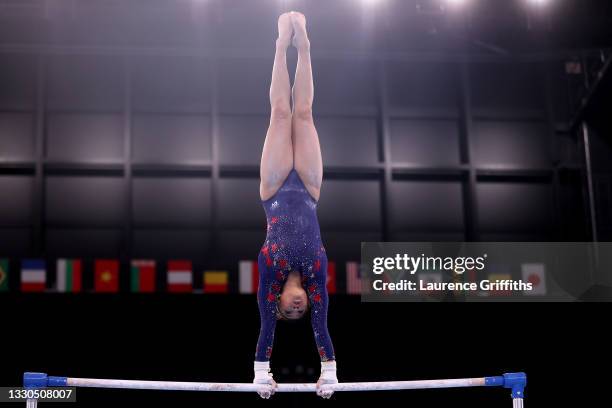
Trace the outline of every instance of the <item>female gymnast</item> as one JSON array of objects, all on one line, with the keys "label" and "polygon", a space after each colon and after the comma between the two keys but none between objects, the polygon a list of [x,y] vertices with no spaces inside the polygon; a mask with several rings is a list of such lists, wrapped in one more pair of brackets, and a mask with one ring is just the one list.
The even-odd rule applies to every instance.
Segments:
[{"label": "female gymnast", "polygon": [[[318,136],[313,120],[312,109],[314,91],[310,55],[310,44],[307,34],[305,16],[297,11],[281,14],[278,20],[278,34],[270,91],[271,115],[262,153],[260,169],[260,194],[267,220],[267,235],[258,257],[259,275],[258,300],[261,324],[254,365],[254,383],[265,385],[259,393],[261,397],[268,398],[274,393],[276,385],[270,372],[269,360],[271,356],[276,319],[300,319],[310,309],[312,326],[321,362],[321,374],[317,383],[317,394],[327,399],[334,393],[320,389],[322,384],[337,383],[335,355],[327,327],[328,294],[326,289],[327,259],[321,239],[316,210],[322,182],[322,160]],[[285,52],[290,44],[297,48],[298,58],[293,89],[293,111],[290,104],[291,90]]]}]

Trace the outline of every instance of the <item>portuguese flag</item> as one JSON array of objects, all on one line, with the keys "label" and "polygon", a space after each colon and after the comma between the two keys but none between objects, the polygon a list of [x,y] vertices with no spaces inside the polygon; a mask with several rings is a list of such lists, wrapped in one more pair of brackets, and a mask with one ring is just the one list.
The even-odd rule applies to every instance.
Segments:
[{"label": "portuguese flag", "polygon": [[8,278],[9,264],[7,259],[0,259],[0,292],[8,291],[9,287],[8,286]]},{"label": "portuguese flag", "polygon": [[228,293],[228,271],[204,271],[204,293]]},{"label": "portuguese flag", "polygon": [[115,293],[119,291],[119,263],[117,260],[109,259],[97,259],[95,262],[94,292]]},{"label": "portuguese flag", "polygon": [[80,259],[58,259],[57,264],[57,275],[56,284],[58,292],[80,292],[82,288],[82,263]]},{"label": "portuguese flag", "polygon": [[141,292],[150,293],[155,292],[155,261],[151,260],[132,260],[131,265],[131,292]]}]

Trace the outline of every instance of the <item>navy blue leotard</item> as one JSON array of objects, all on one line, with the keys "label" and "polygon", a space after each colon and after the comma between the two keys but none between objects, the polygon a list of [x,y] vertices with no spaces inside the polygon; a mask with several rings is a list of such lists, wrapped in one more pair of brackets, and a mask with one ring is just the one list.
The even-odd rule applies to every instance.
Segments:
[{"label": "navy blue leotard", "polygon": [[267,236],[258,256],[259,284],[257,295],[260,313],[261,325],[256,351],[256,361],[269,361],[272,351],[277,314],[277,307],[282,289],[290,271],[300,271],[302,284],[309,298],[312,326],[319,355],[322,361],[335,360],[334,352],[327,326],[328,295],[326,286],[327,272],[327,259],[320,235],[320,230],[316,212],[317,203],[307,190],[296,170],[292,169],[279,190],[269,199],[262,202],[267,217]]}]

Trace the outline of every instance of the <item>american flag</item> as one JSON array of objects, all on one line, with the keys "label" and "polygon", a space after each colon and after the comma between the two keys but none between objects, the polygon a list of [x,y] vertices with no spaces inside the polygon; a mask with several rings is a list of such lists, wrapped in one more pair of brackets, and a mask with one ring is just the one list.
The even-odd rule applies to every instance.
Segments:
[{"label": "american flag", "polygon": [[362,273],[361,268],[359,262],[350,261],[346,263],[347,289],[347,294],[362,294],[362,282],[361,277]]}]

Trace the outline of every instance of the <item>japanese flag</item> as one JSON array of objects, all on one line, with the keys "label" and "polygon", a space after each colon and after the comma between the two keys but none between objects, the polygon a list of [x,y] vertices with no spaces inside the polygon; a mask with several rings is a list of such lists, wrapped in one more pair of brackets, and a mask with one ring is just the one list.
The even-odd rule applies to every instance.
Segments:
[{"label": "japanese flag", "polygon": [[540,263],[528,263],[524,264],[521,264],[522,276],[522,280],[527,283],[532,283],[532,290],[522,292],[526,295],[545,295],[547,291],[546,289],[545,268],[544,264]]}]

